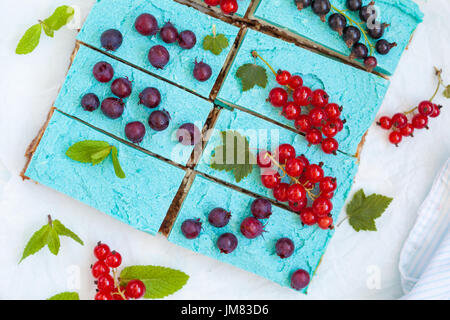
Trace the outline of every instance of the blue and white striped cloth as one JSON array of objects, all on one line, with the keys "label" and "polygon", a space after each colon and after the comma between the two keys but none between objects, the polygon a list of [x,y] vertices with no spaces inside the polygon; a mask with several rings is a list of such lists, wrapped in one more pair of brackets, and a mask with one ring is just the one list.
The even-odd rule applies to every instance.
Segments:
[{"label": "blue and white striped cloth", "polygon": [[429,299],[450,300],[450,160],[449,158],[434,182],[431,190],[419,210],[417,221],[403,247],[400,257],[399,267],[402,281],[402,285],[405,295],[400,299],[409,299],[422,300]]}]

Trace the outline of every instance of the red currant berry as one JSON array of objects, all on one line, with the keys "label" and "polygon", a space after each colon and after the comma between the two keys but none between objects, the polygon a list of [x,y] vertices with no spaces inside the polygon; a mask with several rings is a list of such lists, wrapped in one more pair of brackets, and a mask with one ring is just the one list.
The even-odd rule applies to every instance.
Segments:
[{"label": "red currant berry", "polygon": [[107,274],[99,277],[97,281],[97,288],[101,291],[105,293],[110,293],[114,288],[114,280],[111,275]]},{"label": "red currant berry", "polygon": [[382,116],[377,123],[380,127],[386,130],[388,130],[392,128],[392,122],[391,118],[390,118],[386,116]]},{"label": "red currant berry", "polygon": [[221,0],[220,3],[220,7],[223,13],[226,14],[233,14],[237,12],[238,8],[238,4],[236,0]]},{"label": "red currant berry", "polygon": [[110,268],[102,261],[98,261],[92,266],[92,270],[91,271],[94,278],[98,278],[103,275],[108,274],[109,274],[110,270]]},{"label": "red currant berry", "polygon": [[405,137],[409,136],[413,136],[414,128],[412,124],[409,123],[399,130],[400,134]]},{"label": "red currant berry", "polygon": [[97,300],[103,300],[107,301],[109,300],[113,300],[113,298],[110,293],[106,292],[98,291],[100,292],[97,292],[94,299]]},{"label": "red currant berry", "polygon": [[146,288],[144,284],[141,280],[131,280],[127,285],[125,289],[126,295],[126,296],[134,299],[138,299],[144,296],[146,289]]},{"label": "red currant berry", "polygon": [[434,106],[433,108],[433,103],[429,101],[422,101],[418,106],[418,111],[421,115],[426,116],[430,116],[433,112]]},{"label": "red currant berry", "polygon": [[127,300],[127,297],[125,291],[125,287],[120,287],[120,291],[119,293],[119,288],[114,288],[112,292],[111,291],[111,295],[113,299],[114,300]]},{"label": "red currant berry", "polygon": [[389,140],[390,142],[398,147],[398,145],[402,140],[402,135],[397,131],[392,131],[389,136]]},{"label": "red currant berry", "polygon": [[327,138],[322,141],[322,149],[324,153],[329,154],[336,154],[336,152],[338,149],[339,145],[337,141],[333,138]]},{"label": "red currant berry", "polygon": [[302,185],[298,184],[294,184],[288,187],[287,193],[288,201],[291,202],[298,202],[306,198],[306,191],[304,187]]},{"label": "red currant berry", "polygon": [[306,208],[300,212],[300,217],[303,224],[311,226],[315,224],[317,221],[317,219],[312,210],[312,208]]},{"label": "red currant berry", "polygon": [[305,168],[309,166],[309,162],[307,158],[302,154],[303,155],[301,155],[296,158],[300,160],[301,161],[302,161],[304,169]]},{"label": "red currant berry", "polygon": [[324,175],[324,172],[320,165],[314,164],[312,164],[308,166],[305,171],[305,176],[309,182],[314,183],[314,184],[320,182],[322,179]]},{"label": "red currant berry", "polygon": [[288,102],[283,108],[282,114],[287,118],[285,119],[291,120],[295,120],[301,113],[301,108],[293,102]]},{"label": "red currant berry", "polygon": [[338,132],[342,131],[344,126],[344,121],[338,118],[334,119],[331,119],[329,122],[329,123],[335,125],[338,131]]},{"label": "red currant berry", "polygon": [[116,268],[120,266],[122,261],[122,257],[121,257],[120,253],[116,252],[117,251],[113,251],[109,253],[105,259],[105,263],[108,267],[112,268]]},{"label": "red currant berry", "polygon": [[310,104],[311,100],[312,91],[311,89],[307,87],[301,86],[294,90],[293,94],[293,98],[295,103],[300,106],[306,106]]},{"label": "red currant berry", "polygon": [[289,202],[289,207],[295,212],[299,212],[306,208],[307,202],[307,198],[305,198],[297,202]]},{"label": "red currant berry", "polygon": [[319,186],[321,193],[325,193],[332,192],[336,190],[337,186],[336,178],[331,177],[327,176],[328,177],[325,177],[320,181]]},{"label": "red currant berry", "polygon": [[334,192],[321,192],[320,195],[321,197],[331,200],[334,196]]},{"label": "red currant berry", "polygon": [[317,127],[321,127],[323,121],[326,120],[326,115],[322,108],[318,107],[314,107],[309,113],[309,117],[312,125]]},{"label": "red currant berry", "polygon": [[372,56],[370,56],[364,59],[364,64],[369,71],[371,71],[376,68],[378,63],[376,58]]},{"label": "red currant berry", "polygon": [[408,120],[405,114],[401,113],[396,113],[392,118],[392,122],[393,126],[397,128],[401,128],[405,126],[408,122]]},{"label": "red currant berry", "polygon": [[216,6],[220,4],[220,0],[204,0],[205,4],[209,5],[210,6]]},{"label": "red currant berry", "polygon": [[310,189],[314,188],[314,186],[315,184],[311,182],[307,179],[305,175],[303,175],[298,179],[301,185],[302,184],[306,189]]},{"label": "red currant berry", "polygon": [[330,200],[322,197],[320,197],[313,201],[312,208],[314,213],[318,218],[326,216],[330,213],[333,208],[333,206]]},{"label": "red currant berry", "polygon": [[442,107],[442,106],[434,104],[433,105],[433,111],[430,115],[431,118],[435,118],[439,116],[440,114],[440,110]]},{"label": "red currant berry", "polygon": [[303,79],[299,76],[297,75],[295,75],[291,77],[289,83],[289,87],[294,90],[303,85]]},{"label": "red currant berry", "polygon": [[291,74],[287,71],[279,70],[277,74],[276,79],[277,83],[284,86],[289,84],[289,82],[291,78]]},{"label": "red currant berry", "polygon": [[296,156],[296,152],[293,146],[289,144],[283,144],[279,146],[276,151],[276,155],[278,159],[278,162],[283,165],[286,164],[287,160],[294,158]]},{"label": "red currant berry", "polygon": [[267,188],[270,189],[272,189],[276,187],[280,184],[280,177],[279,173],[275,171],[270,169],[267,169],[262,172],[261,177],[262,184]]},{"label": "red currant berry", "polygon": [[312,128],[306,133],[305,137],[309,144],[313,145],[317,145],[321,143],[322,141],[322,134],[320,130],[315,128]]},{"label": "red currant berry", "polygon": [[94,253],[95,257],[99,260],[104,260],[109,253],[110,253],[110,249],[109,246],[100,242],[99,242],[95,248],[94,249]]},{"label": "red currant berry", "polygon": [[295,128],[301,132],[305,133],[310,130],[312,126],[311,121],[308,115],[302,115],[299,115],[295,122]]},{"label": "red currant berry", "polygon": [[331,217],[327,216],[319,218],[318,217],[317,223],[320,228],[325,230],[330,228],[332,226],[333,220]]},{"label": "red currant berry", "polygon": [[272,163],[270,158],[271,154],[269,151],[263,150],[259,152],[257,156],[257,165],[261,168],[268,168],[272,166]]},{"label": "red currant berry", "polygon": [[325,125],[322,126],[322,132],[326,137],[331,138],[332,138],[337,135],[338,131],[338,129],[333,122],[326,122]]},{"label": "red currant berry", "polygon": [[427,125],[428,123],[428,117],[425,116],[421,114],[416,114],[413,118],[411,122],[413,127],[416,129],[421,129],[426,128],[428,129]]},{"label": "red currant berry", "polygon": [[276,107],[282,107],[287,103],[288,95],[287,91],[285,89],[277,87],[277,88],[272,89],[269,94],[269,99],[268,99],[273,106]]},{"label": "red currant berry", "polygon": [[292,177],[298,177],[302,174],[305,167],[303,161],[297,158],[292,158],[287,161],[285,166],[285,170],[288,175]]},{"label": "red currant berry", "polygon": [[317,107],[321,108],[325,107],[328,103],[329,96],[328,95],[325,91],[321,89],[316,89],[318,90],[313,91],[311,100],[311,104],[315,107]]},{"label": "red currant berry", "polygon": [[273,195],[276,200],[281,202],[285,202],[288,201],[287,192],[289,185],[286,183],[280,183],[278,186],[273,189]]},{"label": "red currant berry", "polygon": [[328,119],[336,119],[340,117],[342,108],[337,104],[335,103],[329,103],[324,107],[324,111]]}]

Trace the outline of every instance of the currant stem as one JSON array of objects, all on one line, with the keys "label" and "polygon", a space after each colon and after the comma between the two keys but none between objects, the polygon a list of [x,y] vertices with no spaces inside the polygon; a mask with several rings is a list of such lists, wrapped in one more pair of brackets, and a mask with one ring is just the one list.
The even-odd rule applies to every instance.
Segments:
[{"label": "currant stem", "polygon": [[114,282],[115,286],[117,289],[119,295],[125,300],[127,300],[124,294],[120,289],[120,284],[117,277],[117,270],[115,267],[113,270],[112,268]]},{"label": "currant stem", "polygon": [[52,219],[50,213],[48,216],[48,226],[49,224],[51,228],[52,226]]},{"label": "currant stem", "polygon": [[358,23],[345,13],[346,10],[341,10],[332,5],[331,4],[331,8],[337,12],[341,14],[346,18],[360,30],[365,39],[365,41],[369,47],[370,49],[370,55],[374,54],[373,53],[373,48],[374,48],[372,44],[369,40],[365,30],[361,27],[361,24],[363,23]]},{"label": "currant stem", "polygon": [[274,75],[277,76],[277,74],[270,64],[260,56],[257,52],[257,51],[253,50],[255,51],[251,51],[253,52],[251,53],[254,58],[258,58],[266,64]]},{"label": "currant stem", "polygon": [[212,29],[213,37],[216,38],[216,26],[217,25],[213,24]]},{"label": "currant stem", "polygon": [[[442,83],[442,79],[441,75],[442,73],[442,69],[437,69],[435,66],[435,73],[438,78],[438,84],[434,93],[430,99],[429,100],[431,103],[439,91],[440,87]],[[403,113],[406,115],[412,113],[417,110],[418,107],[417,106],[413,108]]]}]

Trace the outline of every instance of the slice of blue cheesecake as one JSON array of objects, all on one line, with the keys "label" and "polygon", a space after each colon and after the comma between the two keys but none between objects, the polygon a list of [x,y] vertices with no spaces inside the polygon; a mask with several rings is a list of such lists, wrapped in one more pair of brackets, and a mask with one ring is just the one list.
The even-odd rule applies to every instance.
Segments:
[{"label": "slice of blue cheesecake", "polygon": [[[217,78],[225,63],[238,33],[239,28],[205,14],[195,9],[173,1],[165,0],[158,1],[136,0],[99,0],[93,7],[77,38],[78,40],[150,72],[190,90],[204,97],[209,97]],[[149,14],[156,20],[157,28],[154,33],[152,29],[143,31],[150,34],[146,36],[138,32],[135,26],[136,19],[143,14]],[[120,32],[120,39],[115,39],[120,46],[114,46],[114,50],[108,50],[109,46],[103,47],[101,39],[103,33],[111,28]],[[220,50],[214,52],[204,49],[205,37],[209,39],[219,37],[220,34]],[[184,31],[189,31],[190,35],[194,34],[196,41],[192,47],[192,36],[189,37],[189,44],[180,45],[178,36]],[[201,76],[194,77],[194,70],[200,61],[210,66],[210,70],[200,70]],[[156,57],[150,62],[149,56]],[[209,44],[209,48],[216,45]],[[163,32],[164,26],[168,27]]]},{"label": "slice of blue cheesecake", "polygon": [[[132,147],[122,143],[58,111],[54,111],[45,128],[34,142],[28,153],[30,160],[22,176],[65,194],[115,218],[139,230],[152,234],[157,233],[176,194],[185,175],[185,171],[168,163],[162,161]],[[101,141],[117,148],[119,161],[125,175],[122,179],[117,176],[111,156],[100,163],[95,165],[74,161],[66,155],[67,150],[75,144],[86,140]]]}]

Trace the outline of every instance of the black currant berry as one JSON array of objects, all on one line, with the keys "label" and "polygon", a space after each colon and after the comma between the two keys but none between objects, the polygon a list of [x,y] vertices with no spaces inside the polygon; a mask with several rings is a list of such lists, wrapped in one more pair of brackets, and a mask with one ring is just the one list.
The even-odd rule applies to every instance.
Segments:
[{"label": "black currant berry", "polygon": [[380,23],[376,22],[370,27],[368,27],[368,35],[374,39],[379,39],[384,35],[385,29],[385,28],[389,26],[389,25],[385,23]]},{"label": "black currant berry", "polygon": [[362,7],[362,0],[347,0],[346,3],[347,8],[352,11],[356,11],[361,9],[360,8]]},{"label": "black currant berry", "polygon": [[355,44],[350,55],[350,58],[353,59],[363,59],[367,58],[368,54],[368,49],[366,45],[361,43],[356,43],[358,44]]},{"label": "black currant berry", "polygon": [[95,110],[99,107],[100,103],[99,99],[96,95],[92,93],[88,93],[82,97],[81,104],[84,110],[87,111],[91,112]]},{"label": "black currant berry", "polygon": [[312,2],[312,0],[295,0],[296,5],[298,9],[298,10],[302,11],[301,10],[310,6]]},{"label": "black currant berry", "polygon": [[393,47],[397,46],[397,43],[393,42],[394,43],[390,43],[386,40],[382,39],[380,39],[376,44],[375,46],[376,50],[379,54],[384,55],[388,54]]},{"label": "black currant berry", "polygon": [[367,22],[371,16],[375,16],[376,18],[376,11],[374,5],[375,4],[374,1],[371,1],[367,6],[363,6],[360,10],[359,15],[361,20],[365,22]]},{"label": "black currant berry", "polygon": [[325,16],[329,13],[331,9],[331,5],[329,1],[330,0],[313,0],[312,5],[312,9],[315,14],[319,16],[324,23],[325,21]]},{"label": "black currant berry", "polygon": [[344,15],[337,13],[333,13],[335,14],[330,15],[328,19],[328,23],[331,29],[338,32],[341,37],[343,35],[343,31],[347,24],[347,21]]},{"label": "black currant berry", "polygon": [[356,27],[352,26],[348,26],[344,28],[343,33],[343,38],[348,48],[350,48],[357,43],[358,43],[361,37],[361,33],[359,29]]},{"label": "black currant berry", "polygon": [[106,49],[108,51],[116,51],[121,45],[123,41],[123,37],[120,31],[119,31],[115,29],[110,29],[106,31],[101,35],[101,43],[102,47]]}]

